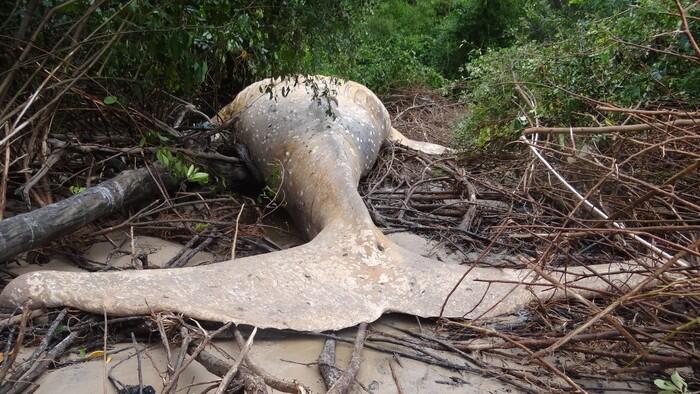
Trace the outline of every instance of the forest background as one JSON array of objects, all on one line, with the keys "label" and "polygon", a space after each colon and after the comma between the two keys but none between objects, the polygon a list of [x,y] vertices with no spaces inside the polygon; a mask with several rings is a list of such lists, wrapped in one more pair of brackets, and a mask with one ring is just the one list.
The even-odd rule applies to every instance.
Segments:
[{"label": "forest background", "polygon": [[[543,125],[595,125],[619,123],[625,115],[593,112],[589,98],[625,107],[696,106],[700,95],[700,70],[693,58],[693,46],[683,31],[675,1],[641,0],[438,0],[337,1],[315,0],[265,1],[164,1],[134,0],[127,2],[89,1],[47,1],[5,2],[0,7],[1,32],[15,40],[3,40],[4,52],[10,54],[22,40],[32,40],[41,48],[65,46],[64,51],[75,50],[71,58],[92,61],[83,64],[82,75],[88,75],[104,96],[124,104],[149,107],[152,91],[163,91],[191,101],[210,113],[250,82],[274,75],[305,74],[329,74],[361,82],[381,95],[397,87],[426,85],[464,102],[470,111],[454,128],[456,142],[463,147],[484,147],[513,139],[527,122],[515,97],[514,82],[526,84],[538,103],[537,117]],[[40,78],[24,81],[6,78],[0,89],[0,103],[23,84],[41,84]],[[0,68],[14,74],[34,64],[14,64],[14,56],[0,56]],[[690,31],[698,31],[697,7],[688,7]],[[31,30],[38,22],[45,26],[33,36]],[[59,59],[43,59],[48,64]]]}]

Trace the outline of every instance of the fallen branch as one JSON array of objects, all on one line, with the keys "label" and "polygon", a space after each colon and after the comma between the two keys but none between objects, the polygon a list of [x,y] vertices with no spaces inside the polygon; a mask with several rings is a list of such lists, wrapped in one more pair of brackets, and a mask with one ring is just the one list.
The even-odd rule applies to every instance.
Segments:
[{"label": "fallen branch", "polygon": [[688,111],[670,110],[642,110],[630,108],[623,108],[610,106],[606,106],[600,105],[595,108],[600,111],[626,113],[643,115],[654,116],[663,116],[692,117],[696,117],[700,116],[700,111],[694,111],[692,112]]},{"label": "fallen branch", "polygon": [[685,10],[680,1],[681,0],[675,0],[676,5],[679,12],[679,15],[681,19],[683,30],[689,41],[695,53],[696,58],[700,59],[700,47],[696,41],[689,27],[686,15]]},{"label": "fallen branch", "polygon": [[216,394],[224,394],[234,377],[237,373],[239,368],[243,361],[246,357],[252,346],[254,338],[257,332],[257,327],[254,327],[252,332],[245,344],[241,349],[237,361],[234,363],[223,377],[219,386],[216,391]]},{"label": "fallen branch", "polygon": [[530,127],[523,130],[523,135],[542,134],[600,134],[620,132],[620,133],[644,131],[654,129],[665,129],[671,127],[675,127],[700,125],[700,120],[694,119],[680,119],[668,122],[658,122],[645,124],[621,125],[595,127]]},{"label": "fallen branch", "polygon": [[[251,361],[250,357],[244,354],[245,361],[245,365],[251,370],[253,374],[261,377],[267,385],[278,391],[295,394],[301,394],[309,392],[311,391],[301,384],[295,381],[291,382],[274,377],[258,366]],[[238,329],[233,329],[234,336],[238,344],[243,349],[245,345],[245,340]]]},{"label": "fallen branch", "polygon": [[[46,244],[61,236],[69,234],[73,231],[99,218],[116,211],[129,204],[149,196],[155,195],[159,190],[158,185],[153,181],[147,167],[136,170],[124,171],[116,177],[63,200],[36,210],[0,221],[0,263],[18,254]],[[171,177],[167,176],[161,167],[152,167],[154,175],[162,179],[167,187],[172,187],[176,184]]]},{"label": "fallen branch", "polygon": [[329,389],[339,380],[342,375],[342,370],[336,367],[335,361],[336,357],[336,341],[331,338],[326,338],[323,348],[318,358],[318,368],[327,389]]},{"label": "fallen branch", "polygon": [[361,355],[364,343],[366,337],[367,323],[361,323],[356,336],[355,343],[351,359],[346,370],[343,374],[328,391],[327,394],[344,394],[348,392],[351,384],[355,379],[356,374],[359,370],[361,361]]},{"label": "fallen branch", "polygon": [[[236,392],[245,386],[246,392],[263,393],[267,393],[267,387],[262,378],[254,374],[250,369],[241,364],[238,371],[239,380],[234,380],[230,387],[231,392]],[[227,372],[231,368],[232,364],[217,357],[206,350],[203,350],[194,358],[211,373],[222,378]],[[188,349],[188,353],[192,354],[196,347],[191,344]]]},{"label": "fallen branch", "polygon": [[174,372],[170,380],[165,386],[162,391],[162,393],[166,394],[175,392],[177,387],[177,382],[179,377],[196,358],[199,353],[220,333],[228,328],[232,323],[229,322],[224,325],[209,335],[206,335],[192,352],[188,358]]}]

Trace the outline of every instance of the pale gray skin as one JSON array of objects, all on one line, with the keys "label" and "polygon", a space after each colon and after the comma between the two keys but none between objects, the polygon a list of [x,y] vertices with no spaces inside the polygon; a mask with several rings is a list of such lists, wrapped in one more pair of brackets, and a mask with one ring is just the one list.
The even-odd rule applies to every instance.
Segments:
[{"label": "pale gray skin", "polygon": [[[219,113],[218,123],[236,116],[239,137],[247,146],[258,167],[267,179],[282,177],[281,193],[286,209],[311,242],[292,249],[193,268],[92,273],[39,272],[23,275],[10,283],[3,291],[0,299],[4,305],[28,305],[32,307],[69,306],[97,313],[128,315],[165,311],[179,312],[194,318],[225,322],[230,321],[262,327],[308,331],[335,330],[375,320],[384,312],[396,311],[426,317],[439,316],[444,299],[468,267],[446,264],[411,253],[388,240],[374,224],[357,190],[358,182],[372,167],[382,143],[390,139],[435,153],[445,150],[438,146],[410,141],[392,129],[388,113],[378,98],[364,86],[351,82],[334,83],[326,77],[317,77],[317,83],[324,83],[338,92],[332,102],[335,119],[326,115],[326,107],[314,101],[312,91],[303,85],[276,83],[276,101],[259,90],[272,82],[267,79],[250,86]],[[485,280],[540,282],[529,270],[474,268],[447,303],[443,316],[472,318],[513,312],[537,297],[566,296],[562,291],[545,287],[494,283],[488,289]],[[637,283],[640,277],[609,273],[629,266],[622,264],[590,267],[613,282]],[[609,285],[594,276],[575,282],[578,287],[605,290]],[[569,269],[569,274],[589,271],[581,267]],[[281,94],[282,86],[292,89],[285,97]]]}]

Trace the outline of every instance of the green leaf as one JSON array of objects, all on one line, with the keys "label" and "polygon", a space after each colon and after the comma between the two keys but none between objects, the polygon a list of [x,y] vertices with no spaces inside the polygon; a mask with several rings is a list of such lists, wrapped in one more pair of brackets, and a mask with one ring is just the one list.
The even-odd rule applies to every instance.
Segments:
[{"label": "green leaf", "polygon": [[654,383],[659,389],[663,390],[667,390],[673,392],[677,390],[676,386],[671,382],[663,379],[656,379],[655,378]]},{"label": "green leaf", "polygon": [[85,348],[83,347],[82,346],[79,350],[79,357],[81,358],[85,358],[85,357],[87,353]]},{"label": "green leaf", "polygon": [[210,226],[209,225],[208,223],[196,223],[193,227],[193,231],[199,233],[201,232]]},{"label": "green leaf", "polygon": [[671,380],[674,385],[683,392],[684,392],[687,387],[687,384],[677,371],[675,371],[671,376]]},{"label": "green leaf", "polygon": [[74,195],[78,194],[86,190],[86,187],[82,186],[74,185],[69,187],[69,191]]},{"label": "green leaf", "polygon": [[169,152],[167,150],[163,149],[159,149],[156,154],[157,159],[163,167],[168,168],[169,168],[170,164]]},{"label": "green leaf", "polygon": [[110,105],[114,104],[118,101],[116,97],[114,96],[108,96],[103,99],[103,103],[106,105]]},{"label": "green leaf", "polygon": [[187,177],[190,182],[195,182],[197,183],[204,184],[208,183],[209,179],[209,177],[208,173],[202,172],[196,172],[191,175]]}]

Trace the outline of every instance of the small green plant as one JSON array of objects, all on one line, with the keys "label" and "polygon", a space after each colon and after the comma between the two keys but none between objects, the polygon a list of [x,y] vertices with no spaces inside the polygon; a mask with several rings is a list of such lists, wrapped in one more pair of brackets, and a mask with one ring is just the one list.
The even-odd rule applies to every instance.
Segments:
[{"label": "small green plant", "polygon": [[183,158],[178,155],[174,155],[171,151],[165,148],[161,148],[156,152],[156,156],[159,163],[171,173],[176,179],[203,185],[208,183],[209,179],[209,174],[201,171],[198,168],[191,164],[189,166],[185,163]]},{"label": "small green plant", "polygon": [[156,131],[150,130],[143,134],[139,142],[139,146],[143,148],[143,147],[151,145],[152,146],[163,144],[168,142],[169,138]]},{"label": "small green plant", "polygon": [[118,102],[118,99],[114,96],[108,96],[103,99],[103,103],[106,105],[112,105]]},{"label": "small green plant", "polygon": [[86,190],[86,187],[83,186],[73,185],[69,187],[69,191],[74,195],[78,194]]},{"label": "small green plant", "polygon": [[654,383],[659,390],[659,394],[685,394],[689,393],[687,384],[681,375],[676,371],[670,376],[670,380],[662,379],[655,379]]},{"label": "small green plant", "polygon": [[194,232],[199,233],[203,232],[203,231],[209,227],[209,224],[207,223],[203,223],[199,222],[201,223],[196,223],[192,228]]}]

